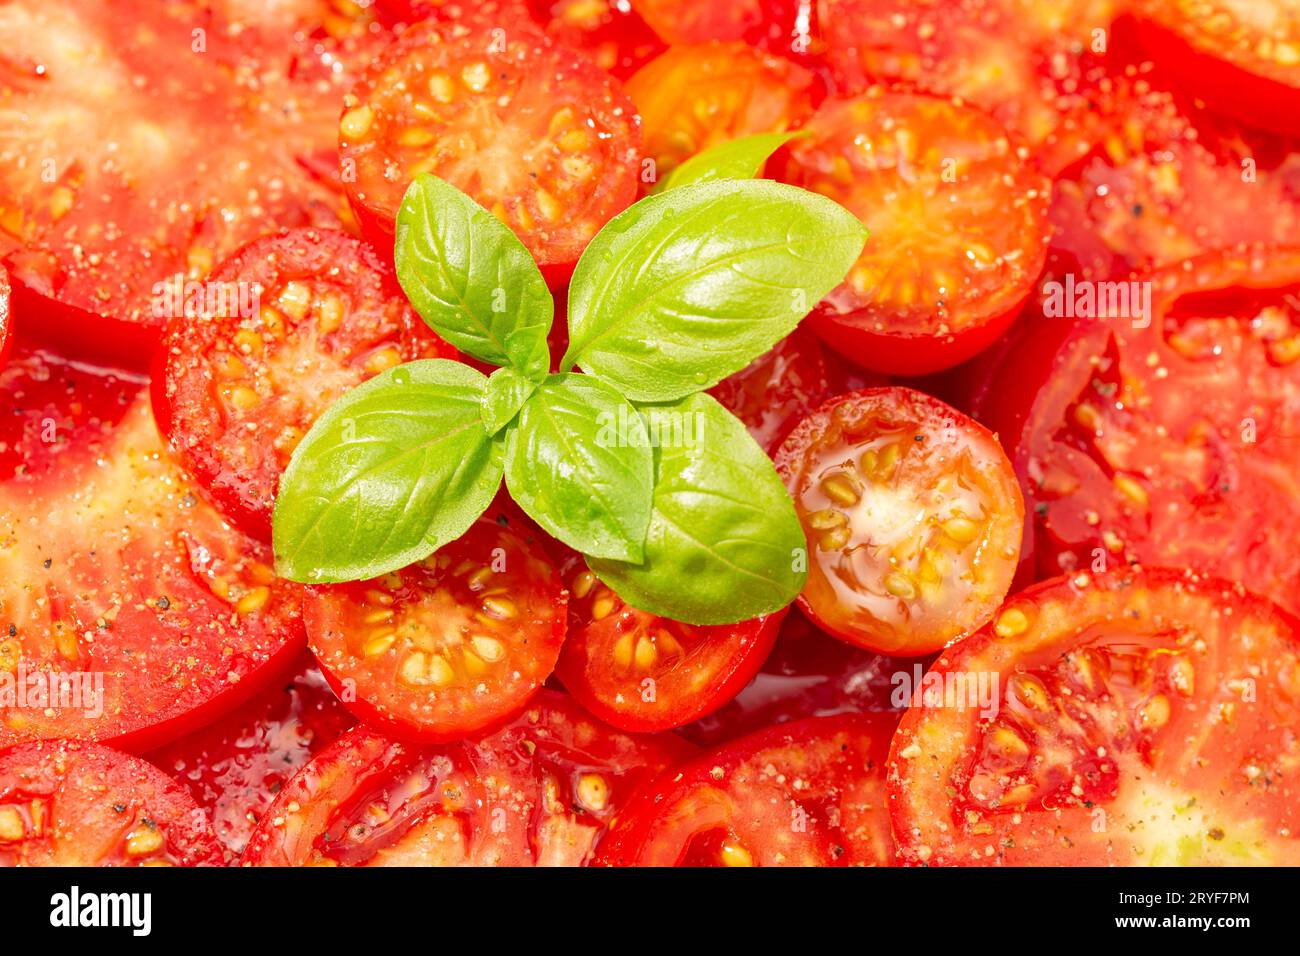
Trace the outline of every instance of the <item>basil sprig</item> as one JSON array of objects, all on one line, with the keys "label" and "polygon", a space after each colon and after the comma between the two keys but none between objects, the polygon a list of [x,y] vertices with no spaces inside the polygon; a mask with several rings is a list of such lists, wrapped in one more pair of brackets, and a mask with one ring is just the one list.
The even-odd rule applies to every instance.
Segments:
[{"label": "basil sprig", "polygon": [[703,391],[769,349],[843,278],[863,247],[866,233],[855,217],[825,197],[779,183],[730,178],[754,173],[782,137],[700,159],[680,184],[639,202],[615,218],[593,239],[576,267],[568,295],[569,348],[557,374],[550,373],[547,339],[555,306],[535,262],[508,227],[450,184],[425,174],[411,183],[397,217],[395,256],[398,279],[415,309],[433,330],[467,355],[498,368],[489,376],[449,360],[411,362],[387,371],[345,394],[318,420],[297,448],[281,481],[274,513],[273,538],[278,574],[305,583],[364,579],[416,562],[464,533],[505,484],[513,499],[548,533],[584,554],[592,571],[632,606],[697,625],[728,623],[779,610],[796,597],[805,578],[804,536],[791,503],[769,460],[740,422]]}]

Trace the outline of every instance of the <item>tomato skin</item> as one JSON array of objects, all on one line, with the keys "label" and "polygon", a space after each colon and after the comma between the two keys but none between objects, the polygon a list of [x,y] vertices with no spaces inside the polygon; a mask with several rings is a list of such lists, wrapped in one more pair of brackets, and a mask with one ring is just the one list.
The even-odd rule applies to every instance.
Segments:
[{"label": "tomato skin", "polygon": [[104,680],[100,706],[0,706],[0,746],[58,736],[102,740],[136,753],[157,746],[236,707],[285,670],[304,646],[298,586],[274,578],[269,549],[231,529],[166,453],[138,379],[64,361],[46,353],[24,351],[0,371],[0,402],[18,413],[0,420],[0,524],[9,546],[0,553],[0,605],[6,609],[0,633],[0,667],[11,674],[46,672],[99,675]]},{"label": "tomato skin", "polygon": [[833,398],[803,420],[789,435],[775,457],[776,467],[791,494],[810,546],[809,575],[798,605],[815,623],[844,641],[879,653],[912,656],[926,655],[983,623],[1004,599],[1016,570],[1025,512],[1012,467],[993,435],[963,414],[926,394],[898,386],[865,389]]},{"label": "tomato skin", "polygon": [[693,748],[671,735],[652,737],[628,735],[598,723],[563,694],[543,690],[517,719],[497,732],[443,745],[414,745],[392,741],[359,726],[315,758],[288,783],[259,824],[241,861],[246,866],[338,865],[472,865],[521,866],[584,865],[628,796],[659,772],[695,752]]},{"label": "tomato skin", "polygon": [[101,745],[78,741],[48,740],[0,749],[0,825],[7,831],[0,843],[0,866],[222,866],[221,849],[202,811],[178,784],[148,762]]},{"label": "tomato skin", "polygon": [[676,866],[891,865],[894,851],[883,802],[882,763],[894,719],[888,715],[846,714],[802,720],[769,728],[737,740],[662,774],[654,783],[638,792],[620,813],[599,849],[596,864],[608,866]]},{"label": "tomato skin", "polygon": [[[892,740],[889,759],[889,802],[902,863],[914,865],[1196,865],[1287,864],[1297,860],[1295,785],[1281,767],[1291,764],[1297,746],[1294,728],[1300,699],[1300,621],[1236,584],[1175,569],[1148,568],[1049,579],[1011,598],[993,624],[944,650],[931,672],[940,688],[964,696],[953,676],[984,680],[998,695],[991,717],[978,706],[955,706],[942,696],[915,701]],[[1238,682],[1245,673],[1257,675],[1259,705],[1243,705]]]},{"label": "tomato skin", "polygon": [[762,666],[775,642],[785,611],[732,625],[702,626],[684,624],[628,607],[587,569],[579,556],[570,554],[560,571],[570,587],[569,625],[555,673],[567,691],[590,712],[615,727],[631,732],[650,733],[677,728],[717,710],[748,685]]},{"label": "tomato skin", "polygon": [[[454,358],[457,352],[433,333],[408,305],[391,270],[371,247],[352,236],[333,230],[286,230],[251,242],[214,270],[208,283],[232,289],[260,290],[261,309],[257,315],[175,315],[164,337],[156,362],[151,394],[155,417],[173,449],[228,516],[249,534],[270,541],[272,507],[281,474],[294,447],[322,412],[345,391],[397,363],[430,358]],[[235,402],[246,395],[247,406]]]},{"label": "tomato skin", "polygon": [[303,653],[288,676],[227,715],[145,756],[153,764],[171,774],[211,817],[216,835],[226,849],[227,862],[234,862],[246,847],[253,829],[286,781],[303,765],[354,725],[355,721],[328,686],[310,655]]},{"label": "tomato skin", "polygon": [[[505,31],[473,16],[462,21],[425,20],[409,28],[374,61],[345,99],[338,129],[341,160],[356,170],[347,186],[349,199],[366,233],[383,249],[392,244],[395,218],[407,187],[417,171],[434,173],[462,189],[513,229],[541,267],[554,278],[570,271],[584,247],[603,225],[635,199],[641,137],[640,118],[617,82],[579,53],[557,43],[526,19]],[[492,30],[505,34],[500,43]]]},{"label": "tomato skin", "polygon": [[462,536],[422,562],[376,580],[307,587],[303,607],[309,642],[327,681],[347,707],[362,721],[392,737],[419,742],[446,742],[497,727],[517,715],[553,671],[566,633],[568,595],[538,539],[510,511],[493,508]]}]

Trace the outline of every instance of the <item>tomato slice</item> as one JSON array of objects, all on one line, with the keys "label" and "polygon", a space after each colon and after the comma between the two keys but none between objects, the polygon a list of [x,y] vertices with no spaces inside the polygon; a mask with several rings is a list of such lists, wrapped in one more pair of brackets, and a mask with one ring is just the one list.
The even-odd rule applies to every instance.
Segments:
[{"label": "tomato slice", "polygon": [[693,748],[670,735],[652,738],[629,735],[600,724],[560,693],[544,690],[514,722],[496,733],[470,741],[424,747],[388,740],[359,726],[313,760],[291,780],[262,819],[243,859],[244,864],[264,866],[307,865],[384,866],[583,865],[630,794],[660,771],[681,759]]},{"label": "tomato slice", "polygon": [[570,591],[569,626],[556,673],[568,691],[593,714],[621,729],[649,733],[682,726],[722,706],[753,680],[774,644],[785,611],[732,625],[706,626],[690,625],[628,607],[615,593],[598,581],[579,556],[573,554],[561,569]]},{"label": "tomato slice", "polygon": [[565,636],[567,594],[536,535],[515,512],[492,508],[462,537],[423,561],[374,580],[308,588],[303,608],[310,644],[332,687],[359,718],[395,737],[434,742],[455,739],[499,724],[519,712],[553,671]]},{"label": "tomato slice", "polygon": [[831,197],[859,216],[870,232],[866,247],[844,283],[826,297],[809,318],[812,328],[847,359],[884,373],[920,374],[948,367],[974,355],[1005,330],[1029,294],[1047,256],[1049,182],[1027,163],[1008,134],[986,115],[954,101],[918,94],[875,90],[854,98],[827,100],[804,127],[811,138],[791,143],[781,179]]},{"label": "tomato slice", "polygon": [[139,751],[165,742],[241,703],[285,669],[305,644],[300,613],[301,588],[273,577],[271,550],[231,529],[166,453],[139,382],[69,363],[41,352],[21,352],[0,373],[0,406],[7,410],[0,433],[0,619],[0,674],[31,689],[25,696],[0,697],[0,746],[48,737],[94,738]]},{"label": "tomato slice", "polygon": [[177,783],[149,763],[107,747],[86,742],[51,740],[13,746],[0,751],[0,866],[183,866],[222,865],[221,849],[202,811]]},{"label": "tomato slice", "polygon": [[431,19],[410,28],[376,59],[347,97],[338,130],[343,166],[356,168],[347,185],[353,206],[371,231],[391,244],[394,219],[407,186],[417,173],[431,172],[461,188],[513,229],[541,265],[570,267],[601,226],[635,199],[641,133],[635,111],[615,80],[580,55],[521,23],[507,30],[474,20],[452,23]]},{"label": "tomato slice", "polygon": [[627,0],[528,0],[529,9],[536,20],[558,41],[588,54],[598,66],[620,79],[627,78],[646,62],[663,50],[664,45]]},{"label": "tomato slice", "polygon": [[1218,111],[1259,127],[1290,136],[1296,132],[1295,118],[1300,115],[1300,8],[1293,2],[1262,2],[1258,0],[1212,0],[1206,3],[1189,0],[1141,0],[1136,6],[1145,41],[1160,64],[1175,73],[1188,89]]},{"label": "tomato slice", "polygon": [[456,356],[456,351],[433,334],[408,305],[390,270],[372,249],[351,236],[332,230],[303,229],[283,232],[254,241],[217,268],[206,285],[248,297],[247,308],[219,302],[194,314],[178,314],[167,331],[153,383],[154,410],[160,426],[191,472],[207,488],[223,511],[249,533],[270,541],[272,507],[281,475],[298,443],[321,413],[341,394],[370,377],[405,361]]},{"label": "tomato slice", "polygon": [[326,119],[322,103],[335,108],[348,73],[339,69],[309,69],[309,58],[275,55],[211,11],[186,4],[129,4],[129,11],[90,0],[19,0],[0,6],[0,36],[24,38],[0,57],[0,125],[13,132],[0,143],[0,245],[21,295],[16,314],[30,333],[59,343],[65,349],[144,367],[164,321],[154,308],[162,286],[202,280],[213,265],[245,242],[277,227],[337,224],[347,208],[340,191],[314,173],[310,161],[331,143],[337,114]]},{"label": "tomato slice", "polygon": [[626,87],[645,125],[645,154],[655,162],[655,175],[660,178],[693,154],[725,141],[759,133],[786,131],[796,126],[811,112],[814,92],[814,75],[786,59],[756,50],[742,42],[714,43],[674,46],[648,63],[629,79]]},{"label": "tomato slice", "polygon": [[679,730],[681,735],[698,746],[711,747],[774,725],[812,716],[826,716],[849,712],[901,712],[894,706],[897,673],[911,674],[915,663],[874,654],[852,646],[829,635],[796,611],[786,616],[771,654],[754,680],[731,701],[718,710]]},{"label": "tomato slice", "polygon": [[599,848],[597,863],[618,866],[811,866],[889,865],[895,857],[885,798],[883,770],[893,719],[887,715],[845,715],[788,723],[745,737],[667,772],[628,802]]},{"label": "tomato slice", "polygon": [[[933,865],[1294,865],[1300,858],[1300,806],[1291,770],[1300,752],[1300,622],[1237,586],[1180,570],[1125,570],[1105,575],[1079,574],[1043,582],[1014,597],[987,628],[946,650],[927,677],[929,695],[905,716],[890,750],[889,797],[902,860]],[[991,690],[992,707],[972,706],[974,686]]]},{"label": "tomato slice", "polygon": [[310,654],[303,652],[291,676],[215,722],[146,755],[149,762],[173,775],[208,815],[231,863],[243,853],[255,826],[283,786],[296,771],[353,725],[353,718],[329,688]]},{"label": "tomato slice", "polygon": [[820,625],[845,641],[883,653],[918,655],[929,653],[984,623],[1005,598],[1016,569],[1025,515],[1013,467],[992,434],[958,411],[922,393],[900,387],[861,390],[829,401],[797,426],[776,455],[777,468],[790,492],[810,543],[810,569],[799,604]]},{"label": "tomato slice", "polygon": [[[993,397],[987,417],[1011,448],[1034,517],[1035,549],[1045,575],[1130,562],[1184,566],[1242,582],[1296,612],[1300,607],[1293,584],[1300,572],[1300,554],[1272,543],[1286,540],[1300,515],[1300,489],[1292,478],[1300,444],[1300,249],[1246,248],[1207,255],[1161,271],[1141,283],[1115,285],[1110,318],[1041,319],[1007,359],[1002,375],[1018,386]],[[1149,323],[1137,314],[1143,294],[1149,294]],[[1138,295],[1125,306],[1118,293]]]}]

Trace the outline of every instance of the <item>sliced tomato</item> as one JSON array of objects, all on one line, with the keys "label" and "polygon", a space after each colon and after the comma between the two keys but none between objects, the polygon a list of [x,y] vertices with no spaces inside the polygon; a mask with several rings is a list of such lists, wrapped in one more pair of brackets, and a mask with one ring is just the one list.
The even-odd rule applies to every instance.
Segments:
[{"label": "sliced tomato", "polygon": [[308,588],[304,610],[310,644],[332,687],[360,719],[396,737],[437,742],[454,739],[498,725],[520,711],[554,669],[565,634],[567,593],[534,532],[510,512],[492,508],[462,537],[421,562],[374,580]]},{"label": "sliced tomato", "polygon": [[682,726],[723,706],[754,678],[774,644],[785,611],[732,625],[706,626],[690,625],[628,607],[615,593],[598,581],[579,556],[573,554],[561,569],[570,591],[569,627],[556,672],[566,689],[593,714],[621,729],[639,732],[654,732]]},{"label": "sliced tomato", "polygon": [[86,742],[51,740],[18,745],[0,751],[0,866],[185,866],[222,865],[221,849],[204,814],[180,786],[151,764],[107,747]]},{"label": "sliced tomato", "polygon": [[835,356],[827,354],[819,339],[806,328],[802,326],[744,369],[726,378],[711,390],[711,394],[741,420],[754,438],[769,454],[773,454],[796,423],[833,395],[852,387],[884,384],[886,378],[870,373],[849,372]]},{"label": "sliced tomato", "polygon": [[244,851],[253,829],[289,778],[316,754],[331,744],[356,722],[325,682],[311,655],[304,651],[290,676],[215,722],[146,755],[149,762],[173,775],[208,815],[231,863]]},{"label": "sliced tomato", "polygon": [[726,3],[692,3],[687,0],[631,0],[631,5],[663,40],[672,44],[689,44],[713,41],[742,41],[782,55],[807,55],[812,45],[813,0],[732,0]]},{"label": "sliced tomato", "polygon": [[1259,0],[1141,0],[1135,5],[1143,30],[1143,38],[1160,65],[1172,71],[1188,89],[1213,108],[1255,126],[1292,136],[1296,131],[1296,117],[1300,115],[1300,9],[1292,2],[1263,2]]},{"label": "sliced tomato", "polygon": [[[154,308],[164,287],[203,279],[212,266],[240,245],[276,227],[337,224],[347,208],[341,193],[314,173],[311,162],[332,140],[336,116],[326,119],[323,102],[336,109],[346,70],[307,67],[308,57],[261,59],[266,48],[207,9],[188,3],[132,4],[111,9],[93,0],[19,0],[0,6],[0,35],[25,38],[0,56],[0,126],[13,131],[0,145],[0,243],[19,293],[15,314],[26,330],[82,354],[102,355],[138,368],[146,365],[164,321]],[[300,66],[302,76],[289,75],[290,66]]]},{"label": "sliced tomato", "polygon": [[825,716],[849,712],[897,712],[893,701],[898,673],[911,674],[915,663],[873,654],[832,637],[796,611],[786,615],[772,651],[759,674],[745,689],[720,709],[679,730],[681,735],[698,746],[712,747],[773,725],[812,716]]},{"label": "sliced tomato", "polygon": [[809,542],[811,568],[799,605],[820,625],[843,640],[880,653],[923,655],[984,624],[1006,596],[1016,569],[1024,519],[1023,505],[1012,466],[993,435],[957,410],[922,393],[899,387],[863,390],[833,399],[797,425],[776,455],[776,466],[791,494]]},{"label": "sliced tomato", "polygon": [[448,22],[431,19],[411,27],[372,64],[346,99],[339,127],[339,142],[343,165],[356,170],[347,183],[353,206],[373,233],[391,243],[394,219],[407,186],[417,173],[431,172],[461,188],[513,229],[540,264],[554,268],[571,266],[602,225],[636,198],[641,129],[634,109],[616,81],[584,57],[525,24],[494,28],[475,20]]},{"label": "sliced tomato", "polygon": [[811,137],[791,143],[781,179],[833,198],[859,216],[870,232],[864,251],[844,282],[824,299],[808,319],[813,329],[830,345],[851,361],[885,373],[920,374],[952,366],[981,350],[1005,330],[1027,298],[1047,256],[1049,182],[1028,164],[1007,132],[984,114],[958,102],[924,95],[876,90],[854,98],[827,100],[804,127]]},{"label": "sliced tomato", "polygon": [[1292,548],[1276,547],[1300,518],[1300,489],[1293,477],[1300,441],[1300,250],[1250,247],[1204,256],[1159,272],[1145,280],[1108,287],[1080,286],[1076,293],[1100,289],[1107,318],[1043,319],[1007,359],[1003,374],[1010,387],[992,396],[987,417],[1011,449],[1034,518],[1035,550],[1044,575],[1125,562],[1185,566],[1243,582],[1291,610],[1300,610],[1293,584],[1300,572],[1300,558]]},{"label": "sliced tomato", "polygon": [[305,644],[300,612],[301,588],[273,577],[271,550],[231,529],[168,456],[140,383],[34,352],[22,352],[0,372],[0,541],[0,671],[12,681],[33,685],[27,695],[0,700],[0,745],[51,737],[95,738],[137,751],[161,744],[230,710],[280,675]]},{"label": "sliced tomato", "polygon": [[[1300,753],[1300,622],[1236,585],[1182,571],[1126,570],[1096,577],[1085,573],[1043,582],[1012,598],[990,626],[945,651],[926,678],[929,689],[904,719],[891,744],[888,795],[903,861],[931,865],[1293,865],[1300,860],[1300,804],[1292,771]],[[972,687],[991,689],[994,707],[974,706]]]},{"label": "sliced tomato", "polygon": [[663,50],[664,45],[627,0],[528,0],[528,5],[535,19],[557,40],[585,52],[603,69],[619,78],[627,78],[646,62]]},{"label": "sliced tomato", "polygon": [[788,723],[745,737],[667,772],[629,801],[599,848],[597,863],[618,866],[842,866],[889,865],[894,857],[884,790],[884,762],[894,718],[887,715],[842,715]]},{"label": "sliced tomato", "polygon": [[341,394],[379,372],[415,359],[456,356],[455,350],[434,335],[409,306],[390,270],[369,246],[338,231],[305,229],[283,232],[254,241],[214,270],[204,288],[228,293],[231,302],[189,303],[175,316],[164,339],[152,392],[158,423],[190,471],[205,485],[223,511],[249,533],[270,541],[272,507],[282,472],[296,446],[317,418]]},{"label": "sliced tomato", "polygon": [[288,783],[260,823],[242,860],[246,865],[451,866],[581,865],[591,860],[592,851],[630,794],[659,772],[686,756],[692,748],[670,735],[651,738],[624,734],[593,719],[562,694],[544,690],[514,722],[494,734],[464,742],[425,747],[392,741],[359,726],[313,760]]},{"label": "sliced tomato", "polygon": [[714,43],[674,46],[648,63],[629,79],[626,87],[645,125],[645,154],[655,162],[655,176],[661,177],[693,154],[725,141],[759,133],[784,131],[797,126],[813,109],[814,75],[788,60],[755,49],[741,42]]}]

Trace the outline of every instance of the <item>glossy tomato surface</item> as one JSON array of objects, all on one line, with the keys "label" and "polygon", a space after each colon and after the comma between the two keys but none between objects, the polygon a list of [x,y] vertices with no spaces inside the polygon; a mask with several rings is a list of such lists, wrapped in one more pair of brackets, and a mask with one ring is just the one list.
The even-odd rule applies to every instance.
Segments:
[{"label": "glossy tomato surface", "polygon": [[889,798],[901,857],[906,863],[933,865],[1293,865],[1300,855],[1296,826],[1300,808],[1290,769],[1300,748],[1295,729],[1300,712],[1300,635],[1295,618],[1237,585],[1173,570],[1124,571],[1098,576],[1082,573],[1041,583],[1012,598],[989,627],[943,651],[927,678],[922,695],[904,718],[889,751]]},{"label": "glossy tomato surface", "polygon": [[88,742],[49,740],[0,749],[0,866],[186,866],[221,865],[221,850],[202,811],[177,783],[150,763],[110,748]]},{"label": "glossy tomato surface", "polygon": [[218,716],[279,676],[304,645],[300,587],[274,578],[270,549],[232,529],[170,458],[155,425],[142,384],[128,376],[68,363],[47,353],[26,351],[12,357],[0,376],[0,539],[0,669],[29,693],[0,700],[0,745],[56,736],[102,739],[136,751],[155,746]]},{"label": "glossy tomato surface", "polygon": [[544,691],[512,724],[493,734],[459,743],[423,747],[389,740],[361,727],[349,733],[303,768],[285,787],[255,832],[242,862],[262,866],[479,866],[580,865],[586,863],[628,796],[653,775],[680,760],[691,748],[669,735],[653,738],[632,736],[601,725],[560,693]]}]

